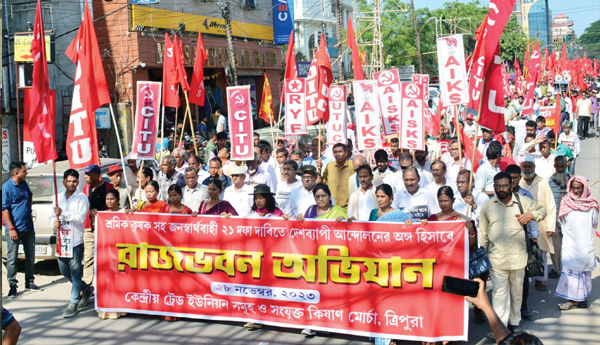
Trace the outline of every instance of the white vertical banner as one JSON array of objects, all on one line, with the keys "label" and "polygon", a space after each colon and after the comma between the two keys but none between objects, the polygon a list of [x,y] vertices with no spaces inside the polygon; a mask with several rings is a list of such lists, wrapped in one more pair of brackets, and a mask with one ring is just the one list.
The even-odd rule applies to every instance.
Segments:
[{"label": "white vertical banner", "polygon": [[346,99],[346,87],[342,85],[343,86],[331,86],[329,90],[329,109],[330,115],[329,120],[327,123],[327,142],[329,145],[333,145],[337,143],[347,144],[347,121],[346,110],[347,106]]},{"label": "white vertical banner", "polygon": [[359,150],[374,149],[382,148],[379,119],[379,103],[377,97],[377,82],[374,80],[364,80],[362,81],[353,81],[353,85],[355,98],[355,114],[357,125],[357,142]]},{"label": "white vertical banner", "polygon": [[441,95],[443,99],[444,106],[451,106],[463,104],[467,104],[469,100],[468,89],[468,81],[466,73],[466,68],[463,39],[462,35],[458,34],[441,38],[437,40],[437,50],[439,71]]},{"label": "white vertical banner", "polygon": [[400,119],[401,111],[400,107],[401,101],[401,87],[399,77],[398,69],[393,69],[391,70],[374,73],[374,76],[377,82],[377,90],[383,127],[383,132],[386,136],[399,133],[401,118]]},{"label": "white vertical banner", "polygon": [[415,150],[424,150],[425,145],[424,140],[423,109],[424,107],[423,102],[422,89],[419,85],[412,83],[402,83],[402,102],[401,129],[399,137],[400,145],[399,145],[401,149]]},{"label": "white vertical banner", "polygon": [[308,133],[306,121],[306,97],[305,93],[306,87],[306,80],[303,78],[299,79],[285,79],[285,136],[303,135],[307,135]]}]

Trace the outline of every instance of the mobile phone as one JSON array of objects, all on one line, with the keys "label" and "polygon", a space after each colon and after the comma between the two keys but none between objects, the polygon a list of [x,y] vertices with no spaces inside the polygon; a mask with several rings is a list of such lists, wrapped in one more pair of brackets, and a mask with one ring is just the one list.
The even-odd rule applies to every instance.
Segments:
[{"label": "mobile phone", "polygon": [[459,278],[450,276],[444,276],[442,286],[442,291],[462,296],[469,296],[474,298],[477,297],[478,292],[479,288],[479,283],[474,281]]}]

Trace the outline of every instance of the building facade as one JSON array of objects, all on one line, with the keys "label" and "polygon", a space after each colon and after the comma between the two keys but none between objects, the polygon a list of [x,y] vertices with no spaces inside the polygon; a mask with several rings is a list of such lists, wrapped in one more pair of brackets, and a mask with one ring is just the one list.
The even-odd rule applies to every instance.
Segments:
[{"label": "building facade", "polygon": [[[540,51],[546,46],[550,52],[553,48],[552,23],[552,14],[547,0],[517,0],[520,4],[520,23],[525,34],[533,41],[540,40]],[[517,5],[515,5],[515,9],[517,9]]]},{"label": "building facade", "polygon": [[[574,42],[575,38],[575,34],[573,26],[573,21],[569,20],[567,16],[563,14],[560,14],[554,17],[553,28],[553,40],[555,44],[561,44],[566,41]],[[570,38],[565,38],[568,36]]]}]

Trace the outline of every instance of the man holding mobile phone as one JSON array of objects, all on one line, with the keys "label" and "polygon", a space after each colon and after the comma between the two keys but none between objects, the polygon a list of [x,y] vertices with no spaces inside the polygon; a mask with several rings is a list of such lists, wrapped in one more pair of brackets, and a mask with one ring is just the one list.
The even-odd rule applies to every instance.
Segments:
[{"label": "man holding mobile phone", "polygon": [[[521,306],[527,256],[526,236],[523,226],[534,220],[539,222],[546,217],[546,212],[541,205],[528,198],[517,198],[511,191],[512,176],[504,171],[494,175],[494,187],[495,195],[482,206],[480,213],[480,244],[486,251],[493,268],[489,271],[493,287],[492,297],[494,310],[504,325],[514,332],[520,331],[519,326],[521,319]],[[524,211],[520,213],[519,202]]]}]

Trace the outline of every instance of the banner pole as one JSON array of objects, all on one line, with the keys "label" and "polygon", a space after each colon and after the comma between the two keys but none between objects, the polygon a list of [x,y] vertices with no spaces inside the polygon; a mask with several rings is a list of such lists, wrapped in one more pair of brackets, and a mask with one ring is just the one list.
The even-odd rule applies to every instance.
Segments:
[{"label": "banner pole", "polygon": [[[112,105],[112,102],[109,106],[110,111],[113,122],[114,123],[115,131],[117,138],[121,161],[123,169],[125,169],[125,165],[122,147],[121,141],[117,124]],[[129,186],[129,184],[127,180],[127,174],[123,172],[123,177],[127,186]],[[133,202],[131,197],[131,193],[128,193],[128,197],[130,205],[133,207]]]},{"label": "banner pole", "polygon": [[455,110],[456,128],[456,132],[458,140],[459,146],[459,152],[460,168],[463,168],[462,153],[462,145],[460,132],[458,116],[458,109],[459,105],[455,106]]},{"label": "banner pole", "polygon": [[190,105],[188,97],[188,92],[184,90],[184,94],[187,106],[187,112],[189,119],[191,129],[192,133],[192,138],[194,145],[195,153],[197,157],[198,155],[198,150],[195,135],[195,131],[193,127],[192,117],[191,116]]},{"label": "banner pole", "polygon": [[58,198],[57,187],[56,168],[56,161],[52,159],[53,177],[54,189],[55,203],[56,207],[60,207],[58,205]]},{"label": "banner pole", "polygon": [[[174,127],[175,128],[174,137],[174,143],[178,142],[177,141],[177,134],[178,126],[177,122],[178,118],[178,111],[179,107],[176,107]],[[177,87],[178,92],[177,92],[179,96],[179,83]]]},{"label": "banner pole", "polygon": [[321,143],[322,139],[321,135],[322,131],[322,119],[319,119],[319,139],[318,144],[319,156],[318,161],[321,162]]},{"label": "banner pole", "polygon": [[164,139],[164,132],[165,112],[165,107],[163,103],[162,108],[162,117],[161,128],[160,155],[160,160],[158,166],[160,166],[160,162],[161,164],[163,158],[163,154],[164,148],[163,149]]},{"label": "banner pole", "polygon": [[[185,111],[183,115],[183,122],[182,126],[181,135],[179,137],[179,141],[177,147],[180,147],[182,142],[183,134],[184,134],[187,117],[186,118],[187,111]],[[176,123],[176,127],[177,129],[177,125]]]}]

